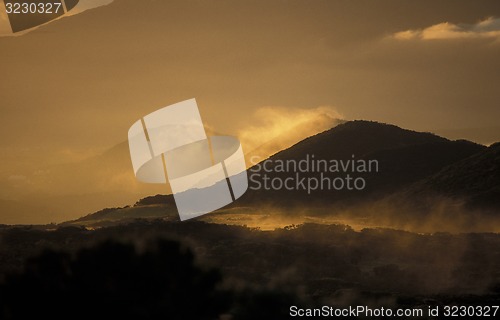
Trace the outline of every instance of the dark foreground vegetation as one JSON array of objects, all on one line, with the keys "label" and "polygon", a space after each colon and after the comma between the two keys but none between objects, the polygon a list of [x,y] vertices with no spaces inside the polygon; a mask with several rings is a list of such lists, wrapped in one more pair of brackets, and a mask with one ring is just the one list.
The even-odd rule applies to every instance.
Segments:
[{"label": "dark foreground vegetation", "polygon": [[3,227],[0,232],[0,319],[25,319],[46,317],[54,319],[124,318],[151,319],[276,319],[287,318],[290,305],[309,307],[325,305],[338,306],[361,305],[390,308],[405,306],[422,307],[429,305],[497,305],[500,298],[500,234],[445,234],[423,235],[394,230],[366,229],[356,233],[349,226],[305,224],[267,232],[243,227],[194,222],[137,221],[131,224],[93,230],[71,227],[49,230],[32,227]]}]

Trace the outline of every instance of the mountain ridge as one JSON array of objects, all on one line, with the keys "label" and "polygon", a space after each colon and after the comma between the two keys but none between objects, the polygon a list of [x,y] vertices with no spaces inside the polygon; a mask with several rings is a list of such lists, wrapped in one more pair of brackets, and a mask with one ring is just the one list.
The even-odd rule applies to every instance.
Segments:
[{"label": "mountain ridge", "polygon": [[[459,166],[477,157],[488,157],[490,151],[500,149],[500,143],[487,147],[465,140],[450,140],[431,133],[408,130],[396,126],[370,121],[357,120],[344,123],[333,128],[305,139],[262,161],[279,160],[298,160],[313,150],[318,158],[322,156],[331,159],[351,158],[353,152],[361,154],[360,159],[377,158],[381,165],[380,172],[373,176],[363,175],[368,185],[373,185],[362,192],[345,192],[319,191],[310,195],[298,192],[249,189],[240,199],[217,212],[243,207],[250,208],[266,207],[270,205],[287,208],[310,205],[328,208],[341,208],[385,199],[406,190],[408,194],[412,194],[412,188],[439,174],[448,167]],[[104,221],[111,212],[113,217],[109,223],[120,221],[120,211],[126,216],[125,220],[149,218],[177,219],[173,196],[159,194],[138,200],[133,207],[114,208],[106,212],[100,211],[99,215],[90,214],[75,221],[77,223],[90,223],[94,220]],[[273,172],[273,178],[286,178],[283,174]],[[466,166],[472,177],[474,177],[473,166]],[[249,176],[258,165],[249,168]],[[163,215],[156,210],[165,210]],[[499,191],[493,188],[491,192],[495,193]]]}]

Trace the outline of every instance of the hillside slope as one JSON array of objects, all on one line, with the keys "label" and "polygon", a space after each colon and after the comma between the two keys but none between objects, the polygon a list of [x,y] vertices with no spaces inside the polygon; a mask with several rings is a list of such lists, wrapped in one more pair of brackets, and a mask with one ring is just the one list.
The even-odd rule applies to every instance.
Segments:
[{"label": "hillside slope", "polygon": [[[496,193],[498,189],[495,184],[495,178],[499,171],[497,166],[488,165],[492,154],[498,156],[498,145],[489,148],[466,141],[453,141],[428,133],[423,133],[407,130],[391,125],[366,121],[351,121],[304,140],[264,160],[270,162],[264,167],[265,161],[249,169],[249,189],[243,196],[228,207],[218,211],[227,213],[258,212],[257,208],[263,208],[269,205],[286,208],[295,207],[322,208],[329,212],[334,208],[348,207],[388,198],[405,190],[415,189],[408,193],[417,203],[424,190],[430,191],[433,184],[436,192],[440,192],[439,186],[445,187],[449,184],[444,177],[454,180],[456,175],[463,177],[463,183],[474,187],[473,179],[484,180],[483,175],[489,174],[487,170],[496,171],[489,183],[482,186],[483,194]],[[297,172],[275,170],[280,161],[300,162],[308,155],[317,159],[342,161],[355,159],[364,160],[376,160],[378,164],[378,172],[354,172],[338,173],[326,172],[324,175],[332,179],[347,174],[362,177],[366,182],[366,187],[362,190],[314,190],[309,193],[305,190],[288,190],[284,188],[277,190],[255,189],[256,181],[263,182],[264,177],[283,180],[295,176]],[[86,225],[104,225],[136,219],[160,218],[169,220],[177,218],[173,197],[169,195],[159,195],[141,199],[132,207],[119,208],[103,210],[79,219],[74,223]],[[466,195],[468,191],[457,182],[456,187],[445,195]],[[304,178],[317,178],[321,171],[298,172]],[[480,162],[484,172],[479,174],[475,167],[475,162]],[[479,203],[485,198],[477,197]],[[238,208],[252,208],[242,211]],[[421,191],[417,192],[417,185]]]}]

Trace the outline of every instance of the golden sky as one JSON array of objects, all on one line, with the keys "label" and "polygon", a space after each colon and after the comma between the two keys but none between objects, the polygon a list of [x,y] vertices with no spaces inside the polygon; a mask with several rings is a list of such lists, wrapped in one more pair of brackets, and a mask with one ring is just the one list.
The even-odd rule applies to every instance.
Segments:
[{"label": "golden sky", "polygon": [[[91,181],[85,187],[66,188],[67,180],[77,185],[80,175],[71,170],[63,170],[65,182],[50,169],[62,163],[80,161],[99,154],[125,141],[129,126],[141,117],[163,106],[196,97],[203,118],[213,131],[243,136],[252,149],[269,134],[269,139],[279,134],[279,127],[289,131],[290,119],[307,119],[325,116],[382,121],[417,130],[437,132],[452,138],[464,138],[487,144],[500,140],[500,89],[500,1],[402,1],[398,0],[364,1],[277,1],[190,1],[116,0],[110,4],[61,19],[18,37],[0,37],[0,111],[2,122],[0,129],[0,155],[3,165],[0,171],[0,201],[19,201],[28,195],[42,199],[109,192],[125,195],[123,190],[108,186],[92,188]],[[36,221],[58,221],[76,217],[104,205],[122,205],[132,202],[138,194],[148,194],[140,185],[130,195],[92,201],[72,212],[48,210]],[[304,128],[303,135],[315,132]],[[58,198],[43,205],[50,207]],[[17,221],[15,216],[4,221]],[[88,7],[96,5],[87,0]],[[271,115],[275,120],[264,119]]]}]

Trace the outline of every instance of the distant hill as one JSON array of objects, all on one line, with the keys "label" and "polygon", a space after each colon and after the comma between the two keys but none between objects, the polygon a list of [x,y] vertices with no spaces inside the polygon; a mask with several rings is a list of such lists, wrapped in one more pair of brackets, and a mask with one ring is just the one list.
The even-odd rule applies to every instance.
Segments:
[{"label": "distant hill", "polygon": [[[314,159],[335,160],[352,160],[354,155],[356,160],[378,160],[379,171],[368,173],[347,173],[365,178],[366,188],[362,190],[315,190],[309,194],[303,190],[248,190],[244,196],[225,209],[244,207],[262,207],[268,205],[287,207],[344,207],[367,203],[400,194],[403,190],[416,201],[425,193],[441,193],[445,196],[454,197],[470,196],[472,202],[478,205],[485,201],[496,205],[495,199],[500,198],[497,184],[499,172],[499,143],[488,148],[465,140],[453,141],[432,134],[406,130],[393,125],[367,121],[350,121],[304,140],[268,158],[272,165],[265,168],[272,172],[266,172],[260,163],[249,170],[250,188],[253,184],[251,174],[265,174],[271,179],[277,178],[284,179],[295,176],[295,172],[274,172],[279,161],[301,161],[308,155]],[[101,225],[139,218],[154,218],[177,219],[177,213],[172,195],[157,195],[139,200],[133,207],[128,207],[103,210],[77,220],[76,223],[90,225],[98,221]],[[319,172],[299,172],[304,178],[316,177]],[[326,173],[331,178],[345,174]]]},{"label": "distant hill", "polygon": [[[29,199],[29,201],[3,201],[0,197],[0,209],[3,213],[2,223],[14,224],[19,223],[41,223],[58,222],[70,219],[74,219],[86,213],[96,211],[105,206],[120,207],[152,194],[168,194],[172,192],[169,184],[152,184],[140,182],[135,178],[131,163],[128,142],[124,141],[99,154],[74,162],[46,166],[41,170],[34,171],[27,175],[25,179],[31,182],[22,189],[24,193],[21,199]],[[339,120],[321,114],[311,120],[316,125],[311,129],[311,123],[301,124],[276,136],[262,141],[262,146],[253,152],[245,154],[247,159],[257,154],[268,156],[294,144],[304,138],[318,131],[322,128],[329,128],[338,124]],[[208,128],[206,133],[210,136],[219,135],[226,135]],[[36,198],[31,194],[36,194],[40,189],[44,189],[43,194]],[[12,189],[11,184],[3,187]],[[29,202],[28,206],[21,202]],[[46,220],[49,215],[51,220]]]},{"label": "distant hill", "polygon": [[[249,175],[254,175],[249,186],[263,184],[265,175],[269,180],[278,179],[283,180],[293,176],[295,172],[279,172],[280,161],[291,161],[298,162],[308,157],[317,160],[377,160],[379,172],[363,173],[350,172],[330,173],[324,174],[333,179],[337,177],[345,177],[348,173],[353,177],[361,176],[366,180],[366,187],[362,190],[317,190],[308,194],[302,190],[248,190],[240,202],[247,204],[258,202],[287,205],[308,204],[313,205],[358,203],[365,200],[371,200],[382,197],[402,189],[418,181],[438,172],[445,167],[486,149],[487,147],[463,140],[453,141],[428,133],[417,132],[403,129],[396,126],[368,121],[350,121],[324,132],[306,139],[289,148],[278,153],[268,159],[268,165],[265,169],[258,165],[250,169]],[[319,176],[318,172],[301,172],[299,176],[307,178]],[[252,184],[252,180],[257,182]]]},{"label": "distant hill", "polygon": [[65,222],[60,225],[76,225],[97,227],[101,227],[131,222],[140,219],[159,219],[171,221],[175,221],[179,220],[173,197],[172,195],[155,195],[141,199],[131,206],[111,208],[106,208],[72,221]]}]

